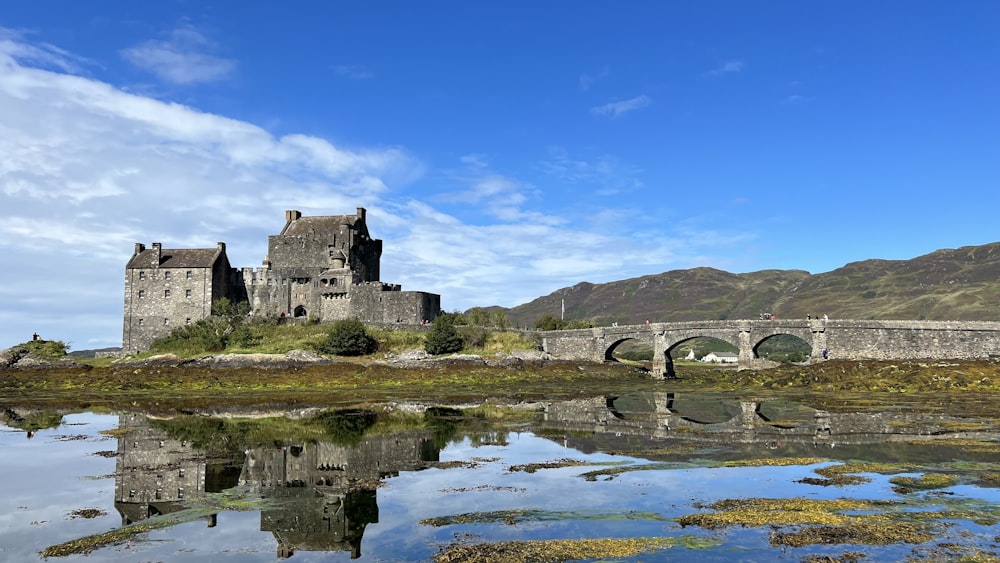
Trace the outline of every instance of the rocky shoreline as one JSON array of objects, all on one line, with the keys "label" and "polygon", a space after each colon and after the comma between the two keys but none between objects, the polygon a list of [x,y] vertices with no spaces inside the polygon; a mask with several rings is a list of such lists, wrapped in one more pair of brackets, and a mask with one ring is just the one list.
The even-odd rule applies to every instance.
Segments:
[{"label": "rocky shoreline", "polygon": [[[111,367],[141,368],[150,367],[190,367],[212,369],[252,368],[281,369],[296,367],[331,365],[349,363],[306,350],[293,350],[283,354],[219,354],[190,358],[184,358],[171,354],[156,355],[142,358],[126,358],[114,361]],[[412,350],[397,354],[386,354],[373,361],[405,369],[429,368],[445,365],[477,365],[515,369],[530,365],[537,365],[554,359],[545,352],[529,350],[517,350],[510,353],[487,357],[469,354],[457,354],[441,356],[433,356],[422,350]],[[58,359],[50,359],[37,356],[24,347],[14,347],[0,351],[0,370],[17,369],[46,369],[65,368],[93,369],[90,365],[80,362],[69,356]]]}]

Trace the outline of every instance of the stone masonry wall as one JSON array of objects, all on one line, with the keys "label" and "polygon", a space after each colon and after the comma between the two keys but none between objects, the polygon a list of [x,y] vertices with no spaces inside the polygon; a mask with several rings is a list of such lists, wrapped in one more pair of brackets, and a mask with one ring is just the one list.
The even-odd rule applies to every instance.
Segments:
[{"label": "stone masonry wall", "polygon": [[168,335],[174,328],[197,321],[208,316],[211,311],[211,304],[219,291],[213,285],[213,271],[207,268],[162,269],[161,268],[126,270],[125,297],[125,310],[123,334],[123,351],[130,353],[148,349],[153,340]]},{"label": "stone masonry wall", "polygon": [[790,334],[803,339],[812,349],[811,361],[823,361],[823,349],[829,350],[828,359],[878,360],[957,359],[984,359],[1000,356],[1000,322],[976,321],[954,322],[928,321],[785,320],[780,322],[749,320],[736,320],[699,323],[656,323],[651,326],[607,327],[579,330],[543,332],[543,349],[558,359],[602,361],[608,349],[625,337],[645,341],[652,338],[654,347],[654,369],[661,377],[667,365],[665,355],[670,348],[686,339],[699,336],[711,337],[739,343],[741,369],[770,365],[756,358],[753,351],[764,340],[778,334]]}]

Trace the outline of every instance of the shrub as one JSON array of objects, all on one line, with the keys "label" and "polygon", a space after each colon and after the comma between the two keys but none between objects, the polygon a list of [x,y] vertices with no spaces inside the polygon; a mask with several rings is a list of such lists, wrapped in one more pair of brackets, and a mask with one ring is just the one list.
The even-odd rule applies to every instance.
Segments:
[{"label": "shrub", "polygon": [[489,336],[489,331],[480,326],[465,326],[458,331],[463,342],[463,348],[468,349],[483,348],[485,345]]},{"label": "shrub", "polygon": [[222,351],[226,348],[229,334],[233,331],[230,325],[226,320],[216,317],[209,317],[188,325],[181,326],[173,330],[167,336],[154,340],[149,348],[150,352],[159,353],[196,354],[198,353]]},{"label": "shrub", "polygon": [[456,329],[451,318],[443,315],[436,318],[430,331],[427,335],[425,343],[425,349],[429,354],[436,355],[457,352],[463,349],[463,342]]},{"label": "shrub", "polygon": [[358,319],[346,319],[334,323],[325,341],[318,346],[319,352],[343,356],[357,356],[370,354],[378,350],[378,341],[368,333],[366,327]]},{"label": "shrub", "polygon": [[32,340],[27,342],[22,345],[28,349],[30,353],[43,358],[56,359],[65,356],[67,351],[68,346],[62,341],[58,341],[40,340]]}]

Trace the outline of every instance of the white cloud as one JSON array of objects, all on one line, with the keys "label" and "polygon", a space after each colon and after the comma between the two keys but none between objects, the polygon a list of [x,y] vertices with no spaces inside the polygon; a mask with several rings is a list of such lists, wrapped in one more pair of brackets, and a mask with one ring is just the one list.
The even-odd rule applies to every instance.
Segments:
[{"label": "white cloud", "polygon": [[809,102],[811,99],[805,96],[794,94],[786,97],[782,99],[780,103],[784,105],[793,104],[799,104]]},{"label": "white cloud", "polygon": [[0,52],[16,60],[22,61],[39,67],[57,69],[64,72],[77,73],[82,71],[83,66],[93,66],[92,62],[85,58],[74,55],[48,43],[31,44],[26,42],[25,38],[28,34],[23,31],[0,27]]},{"label": "white cloud", "polygon": [[[126,92],[109,84],[67,73],[57,50],[49,50],[48,70],[31,65],[36,47],[8,39],[0,43],[0,242],[0,264],[16,264],[0,271],[0,348],[23,341],[34,332],[72,342],[76,349],[120,345],[123,268],[136,242],[161,242],[167,247],[210,248],[222,240],[234,267],[258,266],[266,253],[267,237],[281,230],[285,209],[298,209],[308,215],[351,213],[358,205],[367,207],[373,236],[386,240],[381,277],[406,289],[439,292],[447,310],[494,304],[513,306],[584,280],[596,283],[662,271],[707,247],[697,233],[665,236],[662,217],[653,209],[633,211],[608,228],[615,215],[590,208],[573,217],[564,202],[548,202],[533,182],[493,168],[485,155],[467,152],[457,170],[439,172],[427,180],[424,164],[402,147],[347,147],[301,133],[277,137],[257,125]],[[635,171],[605,156],[588,162],[557,153],[549,157],[548,174],[601,183],[617,173],[635,177]],[[418,202],[407,198],[402,191],[411,184],[443,182],[447,188]]]},{"label": "white cloud", "polygon": [[746,66],[744,62],[740,60],[730,60],[715,68],[705,73],[706,76],[717,77],[729,74],[742,72]]},{"label": "white cloud", "polygon": [[549,147],[547,158],[541,162],[541,168],[552,177],[569,184],[581,184],[593,186],[595,195],[606,196],[615,195],[641,188],[644,183],[638,178],[642,173],[641,169],[623,163],[618,159],[610,155],[603,154],[589,160],[571,157],[567,151],[560,147]]},{"label": "white cloud", "polygon": [[182,25],[169,32],[168,40],[150,40],[121,51],[121,55],[132,64],[155,75],[160,79],[170,83],[184,85],[217,81],[230,75],[236,67],[235,61],[210,54],[204,51],[211,50],[215,47],[201,32],[189,25]]},{"label": "white cloud", "polygon": [[527,183],[497,173],[491,170],[487,159],[484,155],[471,154],[460,157],[463,168],[448,172],[449,181],[458,184],[460,189],[443,192],[435,199],[446,203],[473,206],[492,216],[504,221],[518,221],[530,215],[537,220],[547,221],[542,215],[525,213],[521,208],[530,199],[527,194],[535,191],[534,187]]},{"label": "white cloud", "polygon": [[653,102],[649,96],[641,95],[630,99],[622,101],[609,103],[604,105],[591,108],[591,114],[598,116],[608,116],[616,118],[633,111],[647,107]]},{"label": "white cloud", "polygon": [[331,68],[335,74],[356,80],[362,80],[369,79],[374,77],[374,73],[370,70],[363,66],[357,65],[336,65]]},{"label": "white cloud", "polygon": [[[357,205],[374,206],[391,181],[409,181],[423,169],[421,164],[399,147],[348,149],[306,134],[276,137],[257,126],[183,106],[134,95],[95,80],[29,66],[35,47],[7,40],[0,43],[0,158],[0,262],[19,266],[6,269],[1,281],[6,292],[42,297],[52,314],[43,314],[37,303],[7,299],[3,312],[37,325],[0,327],[0,338],[8,329],[18,339],[21,332],[75,330],[58,323],[59,311],[81,305],[80,281],[89,276],[108,299],[89,299],[88,307],[111,307],[89,313],[96,318],[120,318],[122,270],[135,242],[162,242],[169,247],[213,247],[217,241],[226,241],[232,263],[237,266],[259,265],[265,253],[267,236],[281,229],[284,208],[322,214],[352,212]],[[94,335],[105,345],[113,345],[121,333]],[[51,317],[53,326],[36,326]],[[46,59],[46,66],[67,67]],[[52,279],[59,291],[42,281]]]},{"label": "white cloud", "polygon": [[610,75],[610,70],[606,67],[596,73],[583,73],[579,78],[579,83],[581,91],[587,91],[597,82],[606,78]]}]

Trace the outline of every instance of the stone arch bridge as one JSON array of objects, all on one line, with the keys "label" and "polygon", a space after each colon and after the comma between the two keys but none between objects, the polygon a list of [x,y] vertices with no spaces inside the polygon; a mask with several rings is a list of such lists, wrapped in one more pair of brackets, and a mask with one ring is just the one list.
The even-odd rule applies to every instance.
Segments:
[{"label": "stone arch bridge", "polygon": [[790,335],[798,337],[811,347],[810,363],[824,360],[823,350],[829,350],[829,358],[859,360],[970,359],[984,359],[1000,355],[1000,322],[983,321],[825,320],[735,320],[672,322],[543,332],[543,349],[557,359],[597,361],[610,361],[617,346],[627,340],[638,340],[654,348],[653,374],[660,379],[674,374],[670,352],[683,342],[699,337],[712,337],[731,344],[739,349],[738,369],[756,369],[776,366],[776,363],[758,357],[757,350],[763,342],[777,335]]}]

